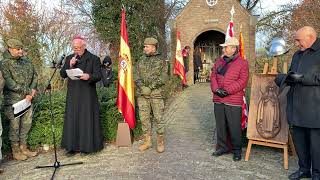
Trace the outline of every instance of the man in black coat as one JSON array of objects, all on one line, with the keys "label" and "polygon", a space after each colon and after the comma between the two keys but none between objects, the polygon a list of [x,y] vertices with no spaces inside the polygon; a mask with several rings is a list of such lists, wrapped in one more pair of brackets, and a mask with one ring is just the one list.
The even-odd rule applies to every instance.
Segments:
[{"label": "man in black coat", "polygon": [[290,175],[288,179],[299,179],[312,177],[312,180],[316,180],[320,179],[320,142],[319,144],[320,136],[320,41],[315,30],[309,26],[305,26],[297,31],[295,35],[295,44],[300,48],[293,56],[290,68],[288,74],[279,74],[275,80],[275,81],[279,86],[284,83],[290,86],[290,89],[287,95],[287,115],[289,124],[292,126],[293,134],[293,139],[299,159],[299,170]]},{"label": "man in black coat", "polygon": [[[99,111],[99,103],[96,90],[96,84],[101,78],[101,72],[100,68],[101,66],[100,59],[95,55],[89,52],[86,48],[86,43],[83,37],[79,36],[75,36],[72,43],[73,54],[66,57],[66,60],[60,72],[61,78],[68,78],[67,83],[67,90],[66,103],[62,141],[62,147],[67,149],[69,156],[78,152],[85,153],[90,153],[100,151],[103,147],[103,141],[102,130]],[[67,70],[74,69],[76,68],[82,69],[83,73],[78,80],[71,79],[67,74]]]},{"label": "man in black coat", "polygon": [[202,71],[203,67],[201,57],[200,48],[199,47],[195,48],[195,51],[193,57],[194,73],[194,85],[195,83],[199,78],[199,73],[201,69]]}]

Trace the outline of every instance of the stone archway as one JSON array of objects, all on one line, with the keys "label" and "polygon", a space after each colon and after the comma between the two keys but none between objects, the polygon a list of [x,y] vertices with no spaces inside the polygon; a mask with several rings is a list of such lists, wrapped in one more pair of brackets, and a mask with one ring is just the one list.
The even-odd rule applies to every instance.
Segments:
[{"label": "stone archway", "polygon": [[222,53],[222,47],[218,45],[224,43],[225,39],[225,34],[215,30],[209,30],[202,33],[195,38],[193,46],[194,47],[194,51],[193,52],[195,53],[199,52],[200,54],[201,60],[203,64],[202,77],[200,81],[204,82],[209,79],[210,70],[216,58],[220,56]]},{"label": "stone archway", "polygon": [[222,49],[219,45],[220,44],[224,43],[225,39],[225,34],[215,30],[210,30],[202,33],[195,39],[194,44],[194,49],[199,48],[200,48],[201,54],[201,60],[204,62],[205,59],[207,63],[214,63],[215,58],[221,55]]}]

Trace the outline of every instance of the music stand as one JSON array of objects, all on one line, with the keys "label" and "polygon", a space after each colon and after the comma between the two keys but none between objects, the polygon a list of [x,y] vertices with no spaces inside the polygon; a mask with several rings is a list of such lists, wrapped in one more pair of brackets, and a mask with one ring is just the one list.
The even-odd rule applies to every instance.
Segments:
[{"label": "music stand", "polygon": [[[51,128],[53,139],[54,149],[55,163],[54,161],[53,165],[39,166],[34,167],[37,168],[46,168],[53,167],[54,169],[54,171],[51,177],[51,180],[53,180],[57,169],[63,166],[75,165],[79,164],[83,164],[83,162],[77,162],[65,164],[61,164],[58,160],[57,155],[56,141],[55,132],[55,121],[53,116],[52,103],[51,86],[51,82],[57,70],[61,65],[64,58],[64,55],[63,58],[60,63],[53,63],[54,71],[51,76],[45,89],[46,90],[44,91],[49,93],[49,102],[51,121]],[[39,101],[40,102],[43,96],[44,95],[42,95]],[[34,109],[33,113],[34,113],[37,106]]]}]

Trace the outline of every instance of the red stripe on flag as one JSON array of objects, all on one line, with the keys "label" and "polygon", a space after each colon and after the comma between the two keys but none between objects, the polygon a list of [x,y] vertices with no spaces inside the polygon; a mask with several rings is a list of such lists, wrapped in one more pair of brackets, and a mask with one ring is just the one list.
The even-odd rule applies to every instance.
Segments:
[{"label": "red stripe on flag", "polygon": [[126,94],[125,89],[124,91],[123,87],[118,84],[118,92],[117,105],[119,110],[122,114],[124,118],[128,124],[131,129],[135,128],[135,112],[134,105],[132,105],[129,99]]}]

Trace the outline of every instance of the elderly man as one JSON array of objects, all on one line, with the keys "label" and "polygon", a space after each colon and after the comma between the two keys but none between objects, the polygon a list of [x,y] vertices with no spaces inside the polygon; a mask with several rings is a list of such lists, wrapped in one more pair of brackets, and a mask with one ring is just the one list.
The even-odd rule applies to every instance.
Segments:
[{"label": "elderly man", "polygon": [[23,55],[23,44],[19,40],[11,39],[7,41],[8,50],[3,54],[5,60],[1,61],[0,67],[3,77],[5,81],[5,86],[3,90],[4,98],[4,112],[6,116],[10,121],[9,139],[10,139],[12,148],[13,158],[17,160],[25,160],[29,157],[37,156],[37,153],[30,151],[27,147],[27,136],[32,124],[32,107],[24,114],[19,117],[15,117],[13,110],[12,105],[24,99],[25,99],[31,103],[36,93],[37,83],[37,74],[30,60]]},{"label": "elderly man", "polygon": [[223,47],[224,57],[218,58],[214,66],[211,75],[211,89],[213,94],[214,110],[216,122],[217,138],[217,150],[211,155],[216,156],[220,156],[228,152],[227,139],[227,130],[229,130],[230,135],[234,161],[241,161],[241,120],[242,108],[241,108],[243,101],[244,90],[247,85],[249,74],[248,62],[242,59],[238,53],[239,49],[239,41],[234,37],[226,39],[225,43],[220,45]]},{"label": "elderly man", "polygon": [[[297,31],[295,35],[295,44],[299,49],[293,56],[291,65],[288,74],[280,74],[276,77],[275,81],[278,85],[285,84],[291,87],[287,95],[287,115],[289,124],[292,126],[293,139],[299,159],[299,170],[290,175],[288,179],[295,179],[308,178],[312,177],[313,180],[320,179],[320,145],[319,141],[320,137],[320,105],[320,41],[315,30],[309,26],[305,26]],[[312,176],[310,171],[310,169],[312,172]]]},{"label": "elderly man", "polygon": [[163,118],[164,107],[163,90],[162,88],[168,78],[167,73],[167,66],[165,61],[160,55],[157,50],[158,41],[154,38],[146,38],[144,42],[144,55],[137,63],[135,71],[135,81],[137,88],[137,101],[139,109],[139,114],[142,124],[142,128],[144,135],[144,142],[139,148],[140,151],[144,151],[148,149],[152,146],[152,140],[151,136],[152,132],[151,127],[151,119],[150,115],[152,111],[152,113],[156,122],[157,126],[157,152],[161,153],[164,152],[164,126],[165,124]]},{"label": "elderly man", "polygon": [[[90,153],[98,151],[103,148],[103,140],[101,124],[99,114],[99,104],[96,89],[96,84],[101,78],[101,73],[100,68],[101,64],[99,58],[91,53],[86,48],[86,43],[84,38],[80,36],[75,36],[72,41],[73,54],[66,57],[66,60],[60,72],[61,78],[68,78],[67,85],[67,90],[65,114],[62,141],[62,145],[67,151],[69,155],[73,155],[77,152],[86,153]],[[66,70],[76,68],[82,69],[83,73],[78,80],[73,80],[67,76]]]}]

